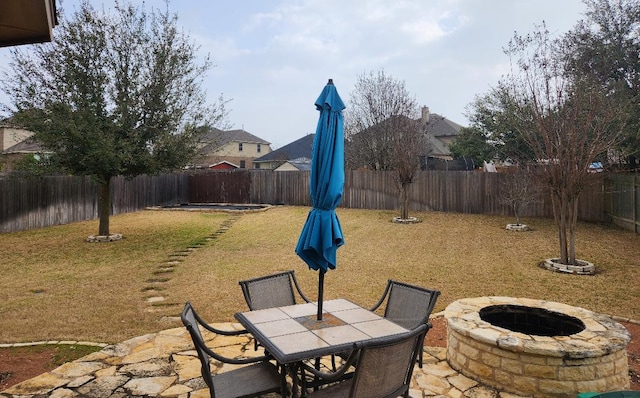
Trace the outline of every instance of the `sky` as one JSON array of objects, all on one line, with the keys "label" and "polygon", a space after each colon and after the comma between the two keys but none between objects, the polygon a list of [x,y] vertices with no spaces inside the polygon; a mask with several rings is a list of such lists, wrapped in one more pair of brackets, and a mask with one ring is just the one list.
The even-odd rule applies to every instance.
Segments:
[{"label": "sky", "polygon": [[[586,7],[580,0],[269,0],[169,0],[169,10],[178,14],[178,23],[199,48],[198,53],[201,60],[208,54],[214,65],[204,78],[203,85],[211,104],[222,94],[228,101],[229,119],[234,129],[243,129],[271,143],[272,150],[315,132],[318,115],[314,103],[328,79],[332,78],[347,108],[358,76],[381,70],[387,75],[404,82],[406,89],[420,105],[461,125],[468,125],[466,110],[476,95],[485,94],[509,70],[509,58],[502,52],[515,32],[527,34],[544,21],[552,34],[563,34],[583,18]],[[56,0],[68,17],[78,8],[79,0]],[[96,8],[113,9],[114,0],[88,0]],[[8,68],[10,54],[8,49],[0,47],[0,68]],[[165,0],[145,0],[146,7],[164,8]],[[0,102],[8,102],[6,95],[0,91]]]}]

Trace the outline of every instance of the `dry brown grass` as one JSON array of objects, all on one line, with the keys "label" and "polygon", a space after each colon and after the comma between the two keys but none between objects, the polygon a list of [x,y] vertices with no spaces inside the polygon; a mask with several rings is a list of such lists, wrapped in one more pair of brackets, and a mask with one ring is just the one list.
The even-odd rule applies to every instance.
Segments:
[{"label": "dry brown grass", "polygon": [[[0,236],[0,249],[5,254],[0,267],[0,317],[4,326],[0,332],[0,342],[71,338],[113,342],[137,335],[179,325],[179,322],[159,322],[161,315],[178,315],[182,304],[188,300],[209,321],[232,321],[234,312],[247,309],[237,281],[282,270],[294,269],[304,291],[311,297],[316,297],[318,274],[308,269],[293,251],[309,208],[297,207],[277,207],[264,212],[244,214],[217,240],[193,252],[175,269],[163,292],[171,306],[153,308],[157,312],[149,312],[150,305],[145,302],[144,282],[169,254],[215,231],[229,215],[174,212],[142,212],[114,217],[111,230],[125,233],[125,241],[109,244],[88,244],[81,240],[95,231],[96,223],[90,222]],[[346,243],[338,252],[338,268],[328,272],[325,281],[325,299],[345,297],[365,306],[372,305],[380,295],[387,279],[392,278],[442,290],[436,312],[458,298],[488,295],[528,297],[563,302],[614,315],[640,319],[640,235],[600,225],[580,223],[578,230],[577,254],[579,258],[594,262],[600,271],[594,276],[579,276],[554,273],[536,267],[539,260],[558,255],[556,229],[550,219],[524,219],[535,231],[521,233],[506,231],[504,225],[514,220],[504,217],[435,213],[417,213],[423,222],[412,225],[391,224],[395,212],[339,209],[338,213],[343,227]]]},{"label": "dry brown grass", "polygon": [[83,339],[95,341],[113,342],[133,335],[147,333],[158,326],[156,315],[145,311],[143,286],[156,267],[167,260],[168,254],[185,248],[191,243],[215,231],[226,217],[222,215],[175,212],[142,212],[111,217],[111,231],[124,233],[125,239],[112,243],[86,243],[85,238],[97,232],[97,221],[86,222],[0,235],[0,317],[1,321],[0,342],[8,342],[59,339]]}]

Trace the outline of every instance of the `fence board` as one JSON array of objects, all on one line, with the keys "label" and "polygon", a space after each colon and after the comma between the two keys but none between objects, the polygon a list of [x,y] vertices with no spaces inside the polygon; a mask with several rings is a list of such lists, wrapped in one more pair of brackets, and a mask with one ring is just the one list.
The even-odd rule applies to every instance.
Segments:
[{"label": "fence board", "polygon": [[633,175],[627,175],[619,174],[607,179],[605,185],[605,194],[606,200],[604,206],[606,212],[610,217],[612,223],[623,228],[640,233],[640,177]]}]

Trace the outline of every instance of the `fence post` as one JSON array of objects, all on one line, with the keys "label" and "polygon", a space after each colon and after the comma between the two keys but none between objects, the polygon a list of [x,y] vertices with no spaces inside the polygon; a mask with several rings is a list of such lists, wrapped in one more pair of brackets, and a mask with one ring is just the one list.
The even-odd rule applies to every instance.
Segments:
[{"label": "fence post", "polygon": [[635,233],[640,233],[640,220],[638,220],[638,216],[640,216],[638,209],[640,208],[640,201],[638,198],[638,191],[640,191],[640,178],[634,175],[633,180],[633,229]]}]

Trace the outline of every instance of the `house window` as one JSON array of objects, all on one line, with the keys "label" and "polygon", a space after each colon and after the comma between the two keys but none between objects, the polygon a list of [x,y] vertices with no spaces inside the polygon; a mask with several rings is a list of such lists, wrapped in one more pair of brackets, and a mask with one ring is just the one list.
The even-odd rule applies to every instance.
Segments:
[{"label": "house window", "polygon": [[256,169],[260,169],[261,168],[261,164],[259,163],[255,163],[255,167]]},{"label": "house window", "polygon": [[260,153],[261,151],[261,144],[257,144],[257,152]]},{"label": "house window", "polygon": [[238,146],[238,150],[241,151],[243,150],[243,143],[239,143]]},{"label": "house window", "polygon": [[240,168],[244,169],[246,164],[245,161],[246,160],[241,160],[240,163]]}]

